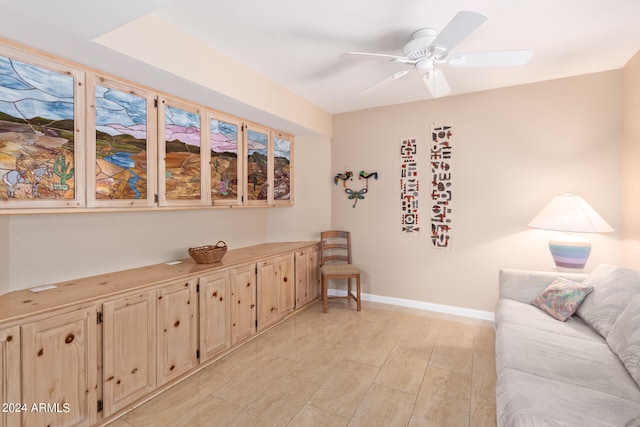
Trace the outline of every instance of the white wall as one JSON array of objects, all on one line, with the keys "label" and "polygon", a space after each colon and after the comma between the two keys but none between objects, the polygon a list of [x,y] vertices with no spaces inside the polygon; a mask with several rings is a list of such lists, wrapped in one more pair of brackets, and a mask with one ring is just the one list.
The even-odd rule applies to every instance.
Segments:
[{"label": "white wall", "polygon": [[623,102],[623,127],[624,131],[623,160],[623,227],[624,257],[623,262],[625,266],[633,268],[640,269],[640,139],[640,51],[627,64],[623,69],[624,95]]},{"label": "white wall", "polygon": [[323,230],[329,229],[331,222],[331,181],[328,177],[331,173],[331,147],[329,138],[319,137],[296,137],[294,149],[294,166],[295,170],[294,193],[294,207],[277,208],[268,210],[268,241],[319,240],[319,233]]},{"label": "white wall", "polygon": [[[553,196],[569,191],[582,195],[617,231],[609,235],[592,235],[593,251],[586,271],[602,262],[619,263],[621,259],[620,231],[621,219],[621,70],[434,100],[341,114],[333,117],[332,174],[343,171],[346,166],[357,174],[362,169],[380,172],[379,180],[370,182],[368,195],[353,208],[341,185],[332,189],[332,226],[353,231],[354,259],[364,269],[363,292],[380,295],[493,312],[497,296],[497,278],[500,267],[549,270],[552,262],[546,245],[551,232],[528,229],[526,224]],[[435,250],[430,242],[428,217],[430,184],[428,156],[431,122],[454,126],[453,193],[453,238],[450,251]],[[400,232],[399,153],[400,137],[419,138],[420,209],[422,232],[418,238],[404,237]]]}]

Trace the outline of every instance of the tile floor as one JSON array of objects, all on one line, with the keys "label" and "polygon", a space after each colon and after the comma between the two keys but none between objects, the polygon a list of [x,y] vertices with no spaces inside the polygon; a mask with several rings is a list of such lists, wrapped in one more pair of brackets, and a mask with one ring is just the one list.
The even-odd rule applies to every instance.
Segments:
[{"label": "tile floor", "polygon": [[321,304],[316,303],[291,317],[111,424],[112,427],[165,426],[385,426],[455,426],[495,426],[495,374],[494,330],[491,322],[388,305],[364,302],[361,313],[356,311],[353,302],[335,300],[330,302],[329,314],[322,313]]}]

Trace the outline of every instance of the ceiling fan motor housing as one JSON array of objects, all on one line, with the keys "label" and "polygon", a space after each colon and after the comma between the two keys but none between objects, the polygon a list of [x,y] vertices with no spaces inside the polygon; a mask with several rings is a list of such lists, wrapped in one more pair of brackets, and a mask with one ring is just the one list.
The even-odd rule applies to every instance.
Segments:
[{"label": "ceiling fan motor housing", "polygon": [[403,48],[403,55],[408,58],[413,59],[418,59],[426,57],[430,55],[430,49],[431,43],[435,40],[437,33],[435,29],[430,28],[426,28],[415,31],[412,35],[412,39]]}]

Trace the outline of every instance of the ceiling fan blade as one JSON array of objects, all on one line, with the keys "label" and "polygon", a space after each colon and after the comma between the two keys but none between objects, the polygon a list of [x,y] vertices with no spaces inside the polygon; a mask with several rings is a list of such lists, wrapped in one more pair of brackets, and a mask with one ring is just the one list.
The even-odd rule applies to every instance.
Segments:
[{"label": "ceiling fan blade", "polygon": [[476,12],[466,11],[462,11],[457,14],[437,36],[431,44],[432,47],[437,47],[446,54],[448,52],[465,38],[474,31],[488,19],[486,16]]},{"label": "ceiling fan blade", "polygon": [[356,94],[358,96],[368,93],[381,87],[385,86],[390,83],[403,77],[409,73],[409,70],[403,70],[398,72],[397,72],[381,81],[361,91]]},{"label": "ceiling fan blade", "polygon": [[533,52],[530,50],[512,50],[510,51],[478,52],[479,53],[465,53],[453,55],[447,62],[450,65],[456,67],[472,67],[495,66],[517,66],[526,64],[531,59]]},{"label": "ceiling fan blade", "polygon": [[437,69],[436,70],[430,71],[423,76],[423,80],[433,98],[443,97],[451,93],[451,90],[441,70]]},{"label": "ceiling fan blade", "polygon": [[342,58],[355,58],[359,59],[366,58],[373,59],[390,61],[395,62],[408,63],[410,64],[416,62],[406,57],[397,55],[383,54],[373,53],[359,52],[348,52],[339,56]]}]

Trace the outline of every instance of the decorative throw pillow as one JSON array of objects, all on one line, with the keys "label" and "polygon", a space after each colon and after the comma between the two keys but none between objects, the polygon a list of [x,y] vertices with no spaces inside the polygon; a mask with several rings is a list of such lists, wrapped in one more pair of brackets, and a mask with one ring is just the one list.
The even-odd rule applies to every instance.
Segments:
[{"label": "decorative throw pillow", "polygon": [[591,286],[586,286],[580,283],[572,281],[563,277],[558,277],[530,303],[541,309],[558,320],[563,321],[572,316],[586,297],[593,289]]}]

